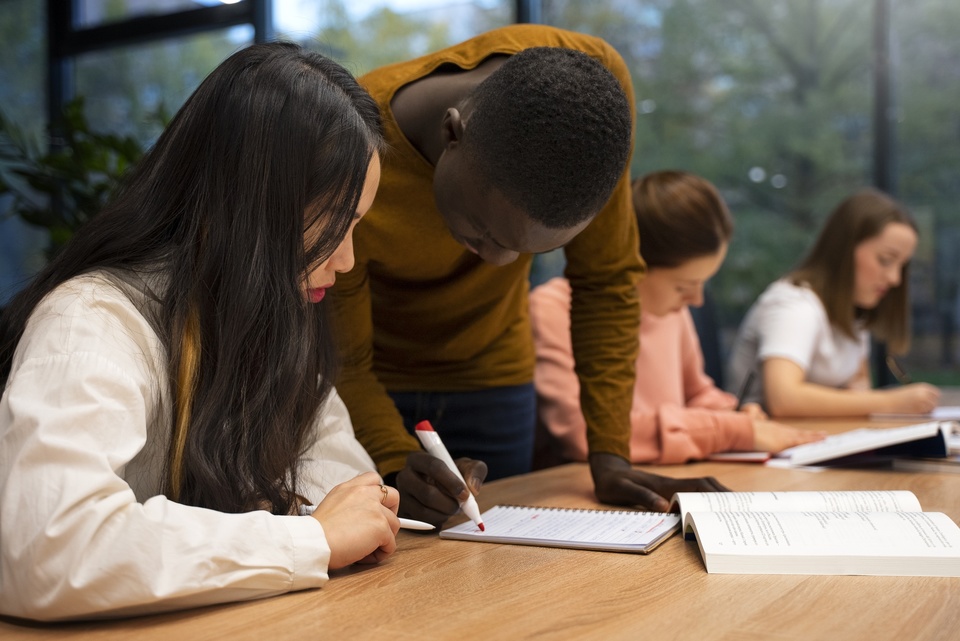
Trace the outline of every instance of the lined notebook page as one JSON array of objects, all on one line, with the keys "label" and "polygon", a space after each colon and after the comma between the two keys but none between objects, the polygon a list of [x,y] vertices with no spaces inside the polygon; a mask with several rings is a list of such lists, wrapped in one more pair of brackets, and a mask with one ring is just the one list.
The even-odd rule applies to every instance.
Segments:
[{"label": "lined notebook page", "polygon": [[554,508],[527,506],[495,506],[481,515],[487,531],[481,532],[475,524],[468,522],[447,529],[440,533],[441,538],[501,543],[616,551],[647,552],[678,529],[679,515],[662,513]]}]

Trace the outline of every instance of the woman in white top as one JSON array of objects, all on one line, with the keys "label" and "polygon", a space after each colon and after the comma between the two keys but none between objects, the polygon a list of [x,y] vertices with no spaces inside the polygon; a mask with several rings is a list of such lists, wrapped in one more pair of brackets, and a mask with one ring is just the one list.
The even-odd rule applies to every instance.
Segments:
[{"label": "woman in white top", "polygon": [[382,485],[370,459],[354,437],[347,412],[332,387],[335,354],[322,297],[337,275],[353,267],[351,232],[377,193],[382,136],[377,106],[342,66],[294,45],[275,43],[248,47],[221,63],[191,96],[129,178],[119,197],[94,218],[4,311],[0,337],[0,614],[46,620],[126,615],[252,598],[323,585],[330,570],[356,562],[378,562],[396,549],[398,493]]},{"label": "woman in white top", "polygon": [[909,347],[908,265],[919,241],[914,221],[899,203],[875,189],[865,189],[847,198],[833,211],[808,255],[796,270],[770,286],[747,313],[733,348],[728,375],[731,386],[745,386],[745,400],[761,402],[772,416],[784,417],[865,415],[872,412],[920,413],[931,411],[937,404],[940,390],[925,383],[887,389],[872,389],[868,366],[870,334],[885,342],[892,354],[905,353]]}]

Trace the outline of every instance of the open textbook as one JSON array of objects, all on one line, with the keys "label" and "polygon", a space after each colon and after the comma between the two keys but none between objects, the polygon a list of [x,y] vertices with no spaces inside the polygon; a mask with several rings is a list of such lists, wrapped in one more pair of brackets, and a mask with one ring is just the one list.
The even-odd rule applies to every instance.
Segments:
[{"label": "open textbook", "polygon": [[861,428],[829,436],[822,440],[787,449],[773,456],[766,464],[771,465],[788,466],[853,464],[888,460],[897,457],[943,458],[949,453],[948,440],[952,430],[952,423],[934,421],[920,424],[893,428]]},{"label": "open textbook", "polygon": [[498,505],[482,513],[485,528],[483,532],[471,521],[445,529],[440,533],[439,538],[487,542],[622,552],[648,553],[677,530],[680,520],[678,514],[628,511]]},{"label": "open textbook", "polygon": [[708,573],[739,574],[804,574],[916,576],[960,576],[960,529],[946,514],[923,512],[915,495],[907,491],[838,491],[834,492],[767,492],[677,493],[672,503],[680,512],[683,532],[696,539]]},{"label": "open textbook", "polygon": [[813,465],[859,465],[886,462],[904,457],[932,459],[947,457],[949,453],[960,450],[960,435],[954,432],[957,423],[933,421],[921,424],[890,428],[860,428],[829,436],[822,440],[793,447],[774,454],[763,452],[723,452],[710,455],[706,460],[720,462],[755,462],[780,467],[791,467]]}]

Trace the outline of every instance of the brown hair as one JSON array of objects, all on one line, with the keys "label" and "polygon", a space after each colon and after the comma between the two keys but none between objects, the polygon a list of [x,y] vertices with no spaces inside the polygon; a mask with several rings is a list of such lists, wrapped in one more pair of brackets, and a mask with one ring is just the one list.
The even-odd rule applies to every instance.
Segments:
[{"label": "brown hair", "polygon": [[712,254],[719,250],[722,244],[729,241],[733,231],[733,221],[728,209],[718,191],[709,181],[687,172],[668,170],[651,173],[635,180],[633,184],[633,204],[640,234],[640,252],[649,267],[676,267],[691,259]]},{"label": "brown hair", "polygon": [[909,348],[910,340],[908,282],[909,262],[904,264],[899,285],[890,289],[876,307],[868,310],[855,308],[853,303],[855,278],[854,250],[862,241],[877,237],[889,223],[903,223],[917,231],[917,226],[907,210],[898,202],[879,190],[868,188],[859,191],[842,201],[827,219],[815,243],[797,269],[787,276],[795,285],[808,284],[822,301],[830,322],[852,338],[856,338],[855,320],[862,320],[865,326],[877,339],[886,342],[892,353],[905,353]]}]

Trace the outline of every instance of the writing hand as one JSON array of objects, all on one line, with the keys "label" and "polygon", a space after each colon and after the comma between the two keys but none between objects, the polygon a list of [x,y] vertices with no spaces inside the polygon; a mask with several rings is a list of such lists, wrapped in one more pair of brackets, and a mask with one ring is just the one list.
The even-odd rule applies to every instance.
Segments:
[{"label": "writing hand", "polygon": [[913,383],[901,387],[884,390],[892,400],[892,413],[914,413],[923,414],[933,411],[939,403],[940,391],[937,387],[924,383]]},{"label": "writing hand", "polygon": [[471,492],[476,495],[487,474],[487,465],[482,461],[466,458],[460,458],[455,461],[468,486],[465,486],[447,466],[444,462],[426,452],[412,452],[407,458],[406,465],[397,475],[396,482],[400,495],[400,515],[406,517],[428,522],[438,527],[459,510],[459,502],[465,500]]},{"label": "writing hand", "polygon": [[669,508],[669,500],[675,492],[730,491],[712,477],[674,479],[634,469],[629,461],[613,454],[605,453],[590,453],[589,462],[598,500],[604,503],[639,507],[646,510],[666,512]]},{"label": "writing hand", "polygon": [[396,551],[396,534],[399,529],[399,521],[396,514],[400,499],[398,492],[392,488],[382,486],[380,477],[371,471],[334,487],[320,503],[312,515],[322,525],[330,551],[329,569],[338,569],[354,563],[377,563]]}]

